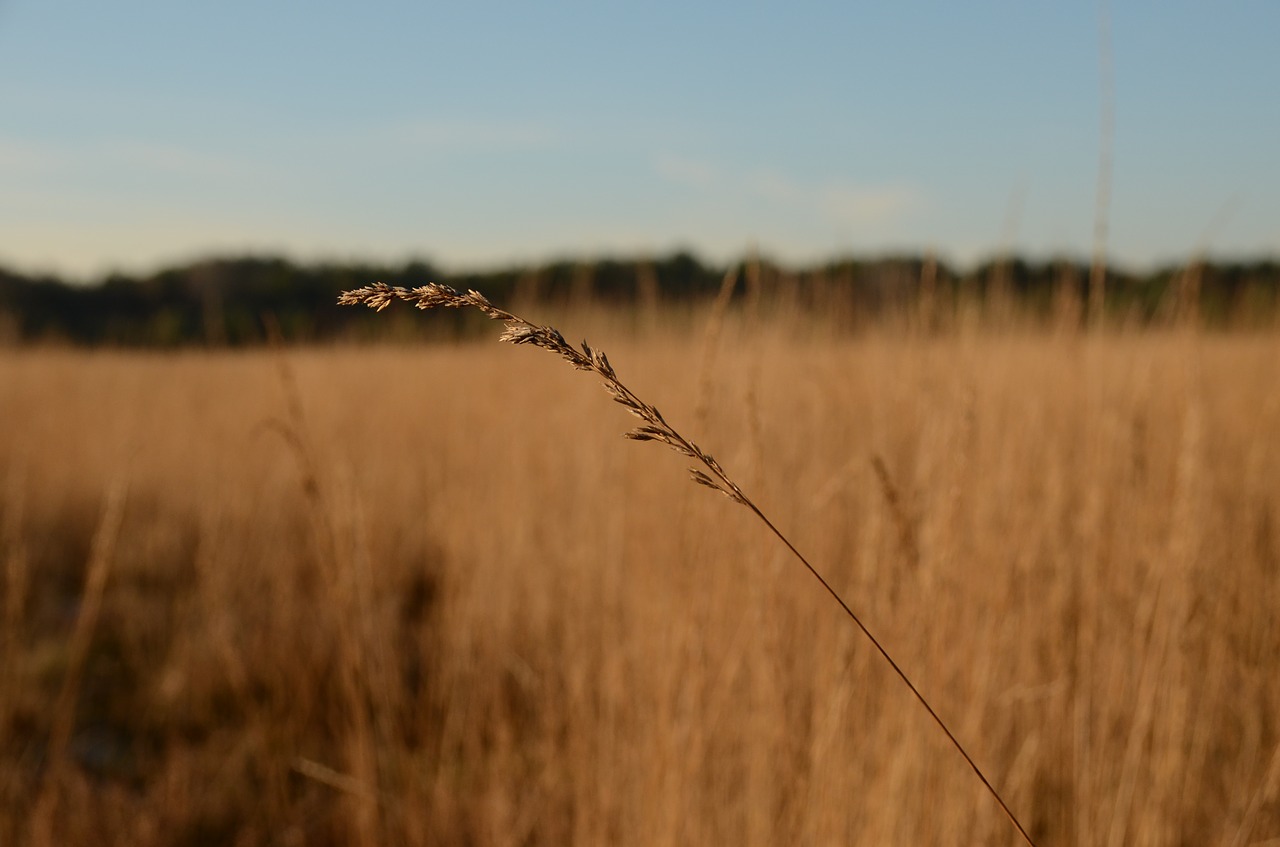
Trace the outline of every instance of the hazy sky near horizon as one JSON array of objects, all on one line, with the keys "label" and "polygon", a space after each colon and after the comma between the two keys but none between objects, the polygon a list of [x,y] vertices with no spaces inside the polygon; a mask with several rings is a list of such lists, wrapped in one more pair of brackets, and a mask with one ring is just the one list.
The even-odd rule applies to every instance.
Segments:
[{"label": "hazy sky near horizon", "polygon": [[[280,253],[299,259],[430,260],[453,268],[570,256],[655,254],[686,247],[713,261],[743,254],[751,244],[786,262],[806,262],[840,255],[929,250],[963,263],[1010,248],[1034,256],[1090,254],[1099,168],[1101,7],[1095,2],[700,3],[547,1],[538,3],[119,0],[0,0],[0,265],[86,276],[226,253]],[[1280,2],[1113,2],[1107,15],[1114,70],[1114,136],[1108,243],[1113,260],[1134,265],[1182,261],[1200,250],[1240,258],[1280,253]]]}]

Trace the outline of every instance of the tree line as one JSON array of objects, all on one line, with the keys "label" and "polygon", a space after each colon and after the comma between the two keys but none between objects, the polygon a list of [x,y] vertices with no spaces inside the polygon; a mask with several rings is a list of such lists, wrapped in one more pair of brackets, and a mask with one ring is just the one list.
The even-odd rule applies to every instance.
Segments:
[{"label": "tree line", "polygon": [[409,288],[433,282],[480,290],[496,303],[515,307],[592,305],[637,311],[703,302],[721,293],[768,308],[784,307],[832,319],[852,331],[888,320],[908,321],[926,329],[943,330],[961,315],[1083,326],[1100,314],[1108,321],[1143,326],[1193,318],[1207,327],[1274,326],[1280,309],[1280,262],[1198,263],[1137,274],[1109,268],[1104,286],[1091,287],[1089,267],[1069,261],[1032,262],[1018,258],[995,259],[963,273],[923,255],[848,259],[792,270],[763,259],[746,259],[729,268],[711,265],[684,251],[659,258],[568,261],[479,272],[447,272],[419,260],[391,266],[368,263],[299,263],[278,257],[246,256],[207,259],[137,276],[114,274],[89,285],[45,275],[26,275],[0,268],[0,344],[41,343],[154,347],[252,345],[278,335],[288,341],[308,342],[465,335],[481,328],[474,315],[452,314],[424,322],[409,314],[376,320],[362,310],[336,306],[338,292],[380,281]]}]

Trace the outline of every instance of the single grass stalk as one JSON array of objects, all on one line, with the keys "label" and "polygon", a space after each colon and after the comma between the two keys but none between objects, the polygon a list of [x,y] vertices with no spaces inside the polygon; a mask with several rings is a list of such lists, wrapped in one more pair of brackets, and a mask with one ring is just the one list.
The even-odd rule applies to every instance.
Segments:
[{"label": "single grass stalk", "polygon": [[1035,847],[1034,841],[970,755],[897,663],[835,589],[728,475],[715,459],[672,427],[655,407],[643,401],[621,381],[603,351],[593,349],[584,340],[579,348],[568,343],[555,327],[537,325],[495,306],[479,292],[472,290],[462,293],[450,287],[432,283],[412,290],[379,283],[341,293],[337,302],[342,305],[365,305],[379,312],[398,299],[424,310],[440,307],[453,308],[475,308],[489,318],[506,325],[499,341],[537,346],[558,354],[576,369],[593,372],[603,379],[605,389],[613,399],[642,421],[640,425],[625,433],[625,437],[639,441],[654,441],[664,444],[701,466],[688,468],[693,481],[717,491],[751,511],[787,548],[821,585],[872,644],[958,751],[1028,845]]}]

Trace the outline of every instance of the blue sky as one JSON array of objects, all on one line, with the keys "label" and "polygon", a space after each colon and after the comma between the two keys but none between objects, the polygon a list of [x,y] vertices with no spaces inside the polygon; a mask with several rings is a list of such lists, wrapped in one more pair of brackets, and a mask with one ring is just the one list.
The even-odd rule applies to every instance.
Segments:
[{"label": "blue sky", "polygon": [[[839,255],[928,250],[963,264],[1011,247],[1030,256],[1088,255],[1093,240],[1100,132],[1100,8],[1096,2],[698,3],[571,2],[471,3],[136,0],[0,0],[0,264],[90,277],[111,269],[138,271],[221,252],[273,252],[301,259],[428,259],[452,268],[603,254],[654,254],[687,247],[714,261],[742,254],[751,246],[798,264]],[[1113,2],[1109,9],[1115,113],[1109,244],[1113,259],[1135,266],[1182,260],[1201,250],[1227,256],[1280,255],[1280,2]]]}]

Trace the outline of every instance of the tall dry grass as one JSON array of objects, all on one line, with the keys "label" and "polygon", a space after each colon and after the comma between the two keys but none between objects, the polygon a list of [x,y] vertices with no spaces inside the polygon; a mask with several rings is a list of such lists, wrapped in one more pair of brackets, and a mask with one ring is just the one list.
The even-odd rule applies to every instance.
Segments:
[{"label": "tall dry grass", "polygon": [[[600,379],[607,394],[641,422],[623,434],[626,438],[640,442],[652,442],[666,446],[693,463],[688,469],[693,482],[718,492],[753,514],[812,576],[903,683],[959,753],[1029,847],[1035,843],[1019,820],[949,727],[844,598],[757,505],[714,457],[669,424],[657,407],[644,400],[623,382],[603,351],[591,348],[585,340],[576,346],[567,342],[559,330],[551,326],[536,324],[493,305],[485,296],[473,289],[464,293],[447,286],[432,283],[412,289],[378,283],[342,293],[338,303],[345,305],[364,305],[380,312],[396,300],[409,303],[421,310],[448,308],[477,310],[484,316],[505,325],[499,341],[542,348],[559,356],[576,370],[590,372]],[[905,539],[911,535],[909,523],[903,516],[898,494],[879,456],[874,457],[873,464]],[[732,271],[724,278],[708,329],[704,354],[713,349],[723,318],[725,294],[732,291],[734,276]],[[709,374],[708,359],[704,358],[703,379]]]},{"label": "tall dry grass", "polygon": [[[543,356],[490,343],[451,347],[174,355],[7,350],[0,361],[0,674],[0,844],[1014,844],[1018,839],[958,757],[859,635],[748,513],[679,480],[681,459],[620,441],[626,421],[593,384]],[[1277,336],[960,333],[931,339],[900,332],[810,342],[729,316],[720,330],[714,380],[700,376],[701,337],[682,333],[634,337],[565,319],[556,325],[605,346],[634,389],[676,423],[704,418],[694,433],[866,619],[1042,844],[1257,844],[1280,838],[1280,406]],[[75,718],[62,738],[55,703],[71,689]]]}]

